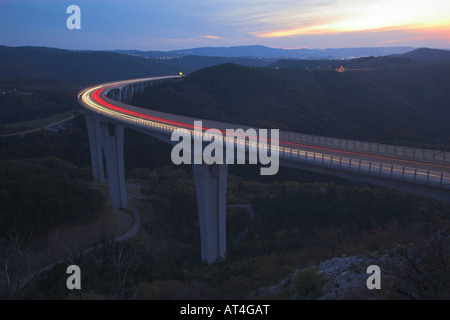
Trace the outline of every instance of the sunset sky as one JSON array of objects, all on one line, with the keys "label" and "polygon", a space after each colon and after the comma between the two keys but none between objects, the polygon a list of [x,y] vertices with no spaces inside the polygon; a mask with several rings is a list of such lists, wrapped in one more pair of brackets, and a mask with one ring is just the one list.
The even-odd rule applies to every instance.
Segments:
[{"label": "sunset sky", "polygon": [[[372,46],[405,46],[443,48],[450,49],[450,0],[382,0],[378,1],[360,0],[278,0],[274,1],[258,0],[120,0],[69,0],[0,0],[0,45],[17,46],[30,45],[77,49],[109,50],[114,49],[165,50],[210,46],[226,46],[259,44],[273,47],[292,48],[326,48]],[[81,8],[81,30],[67,30],[66,25],[67,17],[66,8],[73,3]]]}]

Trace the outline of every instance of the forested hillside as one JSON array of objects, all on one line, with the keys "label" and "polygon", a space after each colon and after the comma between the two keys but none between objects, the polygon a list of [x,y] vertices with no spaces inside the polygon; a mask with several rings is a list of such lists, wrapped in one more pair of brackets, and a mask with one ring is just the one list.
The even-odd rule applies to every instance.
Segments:
[{"label": "forested hillside", "polygon": [[[409,63],[402,66],[386,67],[386,63],[381,63],[382,67],[372,67],[380,62],[376,60],[370,69],[356,70],[355,61],[351,70],[339,72],[333,67],[324,67],[324,62],[316,62],[315,69],[305,67],[306,63],[314,66],[314,62],[294,62],[304,67],[280,64],[272,68],[252,68],[229,64],[203,69],[190,75],[181,83],[170,83],[151,88],[147,92],[135,96],[131,103],[153,109],[196,117],[261,127],[278,128],[282,130],[329,136],[381,142],[430,144],[436,146],[450,143],[450,110],[449,106],[450,96],[450,64],[422,65],[418,67]],[[366,60],[360,60],[360,64],[367,64]]]},{"label": "forested hillside", "polygon": [[104,200],[101,194],[88,188],[85,184],[76,181],[83,176],[83,170],[55,158],[45,158],[32,161],[0,161],[0,202],[2,206],[0,217],[0,241],[8,239],[12,229],[23,237],[39,240],[46,237],[50,231],[56,228],[95,221]]}]

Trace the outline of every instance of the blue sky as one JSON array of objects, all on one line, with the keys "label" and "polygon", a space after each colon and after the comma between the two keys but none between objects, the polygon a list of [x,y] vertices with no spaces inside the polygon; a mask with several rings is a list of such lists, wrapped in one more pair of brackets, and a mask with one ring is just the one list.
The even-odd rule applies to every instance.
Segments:
[{"label": "blue sky", "polygon": [[[279,0],[275,1],[257,0],[129,0],[125,1],[107,0],[0,0],[0,44],[11,46],[33,45],[75,49],[109,50],[114,49],[165,50],[210,46],[227,46],[260,44],[273,47],[292,48],[326,48],[372,46],[405,46],[443,48],[450,48],[450,1],[446,0],[358,0]],[[67,30],[66,21],[69,16],[66,12],[67,7],[73,4],[81,7],[81,30]]]}]

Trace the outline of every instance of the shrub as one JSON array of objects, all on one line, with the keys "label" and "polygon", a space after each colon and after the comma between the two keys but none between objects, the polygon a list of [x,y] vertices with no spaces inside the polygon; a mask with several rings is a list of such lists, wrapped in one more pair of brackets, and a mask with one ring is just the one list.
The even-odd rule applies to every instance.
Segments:
[{"label": "shrub", "polygon": [[293,281],[293,286],[295,290],[300,296],[301,298],[306,299],[315,299],[321,296],[323,290],[323,286],[325,282],[324,274],[320,273],[316,268],[310,268],[308,269],[300,270],[295,277]]}]

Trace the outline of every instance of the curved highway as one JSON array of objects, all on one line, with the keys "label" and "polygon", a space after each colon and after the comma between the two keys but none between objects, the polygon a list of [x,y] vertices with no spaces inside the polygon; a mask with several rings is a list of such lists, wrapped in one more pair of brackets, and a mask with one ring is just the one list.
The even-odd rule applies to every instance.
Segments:
[{"label": "curved highway", "polygon": [[[409,157],[405,158],[397,155],[388,155],[378,152],[364,152],[311,144],[299,143],[295,138],[295,133],[280,132],[279,150],[280,160],[303,163],[315,166],[321,166],[344,171],[355,172],[361,175],[370,175],[417,184],[423,184],[435,187],[450,189],[450,162],[431,159],[420,160]],[[194,132],[193,122],[197,119],[135,107],[109,98],[108,94],[114,90],[139,86],[139,90],[144,88],[139,85],[151,82],[162,81],[180,78],[180,76],[166,76],[120,81],[102,84],[85,89],[78,94],[78,101],[91,112],[106,119],[122,123],[126,126],[143,131],[153,131],[166,134],[170,136],[173,131],[180,128]],[[203,130],[210,128],[215,128],[225,133],[225,129],[235,129],[248,127],[207,120],[203,120]],[[439,151],[430,150],[434,154],[443,153]]]}]

